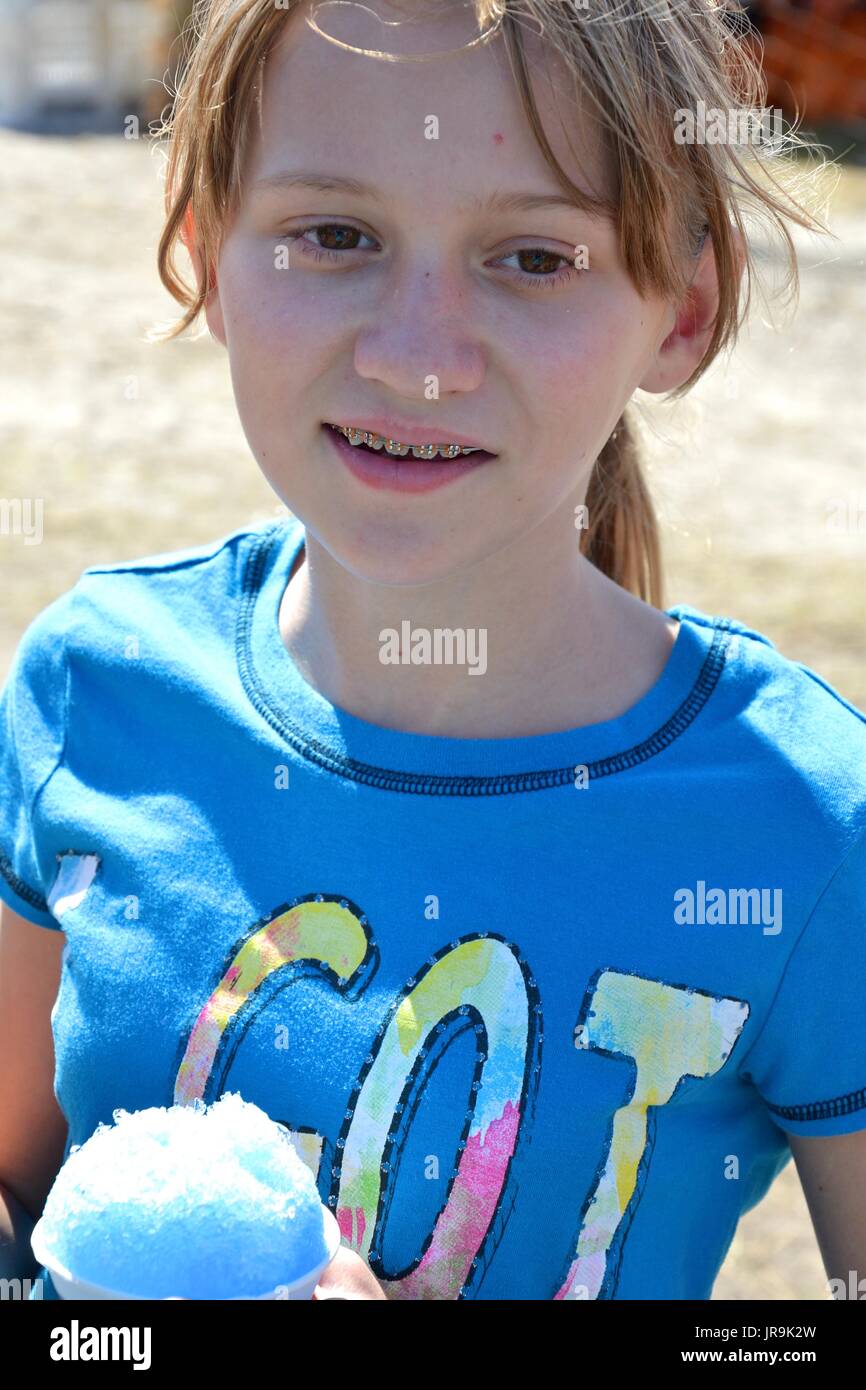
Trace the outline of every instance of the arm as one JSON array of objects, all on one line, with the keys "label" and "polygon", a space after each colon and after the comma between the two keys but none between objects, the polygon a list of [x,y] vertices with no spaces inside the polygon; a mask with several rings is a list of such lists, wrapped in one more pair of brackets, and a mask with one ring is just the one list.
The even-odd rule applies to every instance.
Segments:
[{"label": "arm", "polygon": [[62,1162],[67,1133],[67,1123],[54,1094],[55,1061],[50,1015],[59,987],[64,934],[30,923],[3,904],[0,908],[0,1057],[5,1060],[0,1072],[0,1278],[33,1277],[39,1268],[30,1248],[30,1235]]},{"label": "arm", "polygon": [[39,1266],[32,1252],[30,1239],[35,1222],[32,1216],[21,1204],[10,1190],[0,1182],[0,1279],[34,1279],[37,1275]]},{"label": "arm", "polygon": [[[848,1297],[850,1271],[855,1271],[854,1284],[866,1279],[866,1129],[855,1133],[823,1137],[809,1137],[787,1133],[828,1278],[842,1280]],[[866,1293],[865,1283],[859,1297]]]}]

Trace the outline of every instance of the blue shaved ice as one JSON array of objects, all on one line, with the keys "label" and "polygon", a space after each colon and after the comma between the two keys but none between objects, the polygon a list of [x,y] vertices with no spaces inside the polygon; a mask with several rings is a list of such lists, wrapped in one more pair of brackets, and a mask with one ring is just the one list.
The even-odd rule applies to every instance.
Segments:
[{"label": "blue shaved ice", "polygon": [[312,1172],[292,1147],[287,1130],[237,1093],[227,1093],[209,1107],[196,1100],[189,1106],[156,1107],[133,1112],[114,1110],[114,1126],[101,1123],[85,1144],[73,1146],[50,1192],[42,1217],[43,1239],[54,1260],[78,1278],[132,1296],[159,1299],[175,1296],[200,1299],[257,1297],[302,1277],[328,1260],[321,1202]]}]

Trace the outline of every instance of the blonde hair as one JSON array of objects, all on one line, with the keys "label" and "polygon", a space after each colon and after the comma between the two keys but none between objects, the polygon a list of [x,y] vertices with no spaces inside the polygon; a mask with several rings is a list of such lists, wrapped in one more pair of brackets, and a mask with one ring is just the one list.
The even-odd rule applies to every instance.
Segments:
[{"label": "blonde hair", "polygon": [[[785,219],[811,231],[828,229],[793,193],[808,178],[795,156],[818,149],[801,139],[793,126],[771,144],[676,140],[675,121],[700,108],[760,122],[766,90],[758,53],[744,42],[745,15],[735,0],[617,0],[590,10],[568,0],[470,0],[484,37],[501,32],[523,107],[543,154],[558,181],[579,207],[615,217],[623,260],[637,290],[679,302],[685,297],[704,238],[711,238],[719,285],[718,309],[707,349],[689,379],[669,395],[675,399],[688,390],[736,336],[749,308],[755,273],[745,218],[755,216],[781,238],[786,275],[783,286],[797,296],[799,289],[796,251]],[[261,99],[263,65],[287,18],[304,0],[277,7],[272,0],[196,0],[185,33],[184,60],[171,111],[155,134],[167,143],[165,179],[166,218],[158,249],[159,276],[185,312],[171,328],[151,336],[171,340],[191,325],[203,309],[214,277],[222,232],[239,201],[241,171],[250,134],[249,110]],[[610,579],[659,608],[664,604],[658,521],[643,474],[630,405],[600,452],[586,494],[588,525],[581,533],[581,551]],[[527,23],[551,46],[573,82],[575,98],[590,102],[617,182],[614,201],[588,194],[572,183],[551,152],[535,102],[521,29]],[[204,271],[198,285],[190,285],[176,270],[178,242],[191,243],[192,228]],[[745,252],[743,282],[738,274],[738,233]],[[413,61],[377,53],[391,61]]]}]

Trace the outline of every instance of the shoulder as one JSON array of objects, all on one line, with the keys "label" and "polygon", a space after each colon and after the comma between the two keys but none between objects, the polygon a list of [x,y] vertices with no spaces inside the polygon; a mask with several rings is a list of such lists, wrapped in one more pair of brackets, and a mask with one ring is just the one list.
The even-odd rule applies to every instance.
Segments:
[{"label": "shoulder", "polygon": [[112,587],[165,587],[173,585],[190,590],[190,581],[199,580],[206,582],[209,574],[229,575],[237,558],[243,554],[250,543],[269,535],[278,527],[285,524],[281,521],[267,520],[237,528],[214,539],[196,546],[161,552],[114,563],[90,566],[83,571],[76,586],[80,590],[86,589],[107,594]]},{"label": "shoulder", "polygon": [[44,693],[44,701],[56,700],[58,692],[81,673],[124,669],[129,654],[158,656],[174,664],[179,654],[209,644],[233,639],[233,617],[229,615],[234,598],[242,592],[249,549],[285,524],[285,519],[246,525],[199,545],[108,564],[96,564],[83,569],[75,583],[36,614],[19,639],[9,684]]},{"label": "shoulder", "polygon": [[283,522],[270,519],[236,528],[213,539],[195,546],[165,551],[114,563],[90,566],[82,572],[82,576],[136,573],[166,573],[203,565],[226,553],[237,549],[250,537],[261,537]]},{"label": "shoulder", "polygon": [[243,587],[245,560],[251,545],[270,534],[279,523],[270,520],[241,527],[196,546],[147,555],[120,562],[90,566],[83,571],[73,589],[61,599],[70,622],[68,645],[70,659],[83,658],[106,638],[114,647],[119,637],[140,638],[146,634],[157,639],[163,648],[219,630],[225,637],[231,627],[228,609]]},{"label": "shoulder", "polygon": [[807,835],[811,829],[826,829],[833,840],[835,831],[840,850],[866,828],[866,714],[810,666],[785,656],[767,635],[731,617],[712,616],[685,604],[670,610],[703,634],[706,645],[721,646],[723,657],[721,674],[709,706],[708,727],[720,758],[741,767],[744,782],[756,802],[774,798],[779,810]]}]

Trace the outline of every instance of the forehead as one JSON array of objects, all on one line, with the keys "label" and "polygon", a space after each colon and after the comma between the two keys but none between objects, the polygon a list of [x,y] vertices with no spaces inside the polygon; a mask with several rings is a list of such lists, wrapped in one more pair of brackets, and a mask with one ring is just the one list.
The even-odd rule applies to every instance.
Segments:
[{"label": "forehead", "polygon": [[[481,43],[472,4],[450,0],[395,6],[376,0],[374,4],[306,5],[289,15],[265,66],[260,121],[256,121],[245,174],[252,182],[290,168],[321,167],[323,172],[358,176],[395,198],[412,190],[432,198],[454,188],[479,193],[479,184],[501,191],[530,177],[537,192],[561,192],[525,116],[501,34]],[[546,137],[565,172],[581,188],[594,195],[613,197],[610,173],[596,126],[582,108],[575,82],[558,53],[526,27],[522,31],[533,92]],[[400,62],[370,55],[380,50]]]}]

